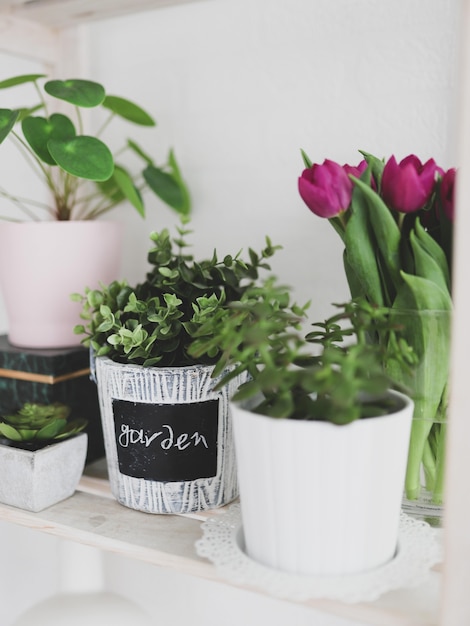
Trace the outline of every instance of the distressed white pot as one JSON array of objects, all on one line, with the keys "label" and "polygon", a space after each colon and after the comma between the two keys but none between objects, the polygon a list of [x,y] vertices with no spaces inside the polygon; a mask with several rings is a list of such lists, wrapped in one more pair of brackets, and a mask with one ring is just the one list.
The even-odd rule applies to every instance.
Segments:
[{"label": "distressed white pot", "polygon": [[359,420],[342,427],[327,422],[276,419],[256,414],[237,404],[232,406],[244,538],[248,555],[257,561],[274,568],[297,574],[316,575],[334,575],[358,573],[377,567],[392,559],[397,549],[399,522],[413,406],[412,401],[402,394],[392,393],[403,399],[403,408],[398,412],[384,416]]},{"label": "distressed white pot", "polygon": [[123,231],[122,223],[92,220],[84,221],[0,222],[0,282],[9,322],[8,339],[14,346],[30,348],[61,348],[79,345],[80,337],[74,334],[74,326],[84,322],[80,319],[81,303],[70,300],[71,293],[84,293],[85,288],[98,288],[100,283],[107,284],[118,278],[121,255]]},{"label": "distressed white pot", "polygon": [[0,502],[26,510],[34,512],[40,511],[73,495],[83,472],[87,450],[87,433],[81,433],[75,436],[34,451],[26,450],[7,445],[0,445]]},{"label": "distressed white pot", "polygon": [[199,365],[163,368],[116,363],[106,357],[97,357],[94,363],[101,413],[109,478],[113,495],[122,504],[131,508],[151,513],[189,513],[223,506],[238,496],[238,487],[229,400],[246,375],[236,378],[218,392],[213,391],[218,379],[211,379],[213,366]]}]

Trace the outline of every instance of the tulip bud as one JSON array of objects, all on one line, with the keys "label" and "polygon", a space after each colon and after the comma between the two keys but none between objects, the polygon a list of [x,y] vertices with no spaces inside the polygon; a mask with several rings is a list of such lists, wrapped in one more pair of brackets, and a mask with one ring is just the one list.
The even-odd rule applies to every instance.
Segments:
[{"label": "tulip bud", "polygon": [[348,173],[342,166],[330,160],[326,160],[321,164],[314,164],[309,168],[304,170],[298,180],[298,187],[299,193],[305,203],[312,212],[320,217],[331,218],[346,210],[350,205],[353,188],[353,184],[349,178]]},{"label": "tulip bud", "polygon": [[430,159],[423,165],[416,155],[410,155],[397,164],[394,155],[389,159],[384,168],[382,178],[382,196],[386,204],[391,208],[404,213],[414,212],[424,207],[429,200],[434,188],[437,173],[443,171],[436,164],[434,160]]},{"label": "tulip bud", "polygon": [[363,172],[366,170],[367,166],[367,161],[363,160],[356,166],[352,166],[347,164],[343,165],[343,168],[347,174],[355,177],[356,178],[360,178]]},{"label": "tulip bud", "polygon": [[443,174],[439,190],[439,195],[445,215],[452,222],[454,218],[454,196],[456,172],[456,168],[452,168]]}]

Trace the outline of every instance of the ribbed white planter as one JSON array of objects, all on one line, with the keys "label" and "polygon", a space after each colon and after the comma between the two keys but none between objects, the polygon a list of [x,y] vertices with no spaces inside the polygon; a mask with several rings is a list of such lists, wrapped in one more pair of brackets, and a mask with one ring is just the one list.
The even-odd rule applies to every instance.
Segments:
[{"label": "ribbed white planter", "polygon": [[238,496],[238,487],[229,400],[246,376],[235,379],[218,392],[212,391],[218,379],[211,379],[212,366],[198,365],[183,367],[161,368],[116,363],[104,356],[95,359],[95,368],[110,483],[113,495],[122,504],[131,508],[151,513],[186,513],[221,507]]},{"label": "ribbed white planter", "polygon": [[87,450],[87,433],[80,433],[79,435],[57,442],[35,451],[26,450],[7,445],[0,445],[0,502],[26,510],[34,512],[40,511],[73,495],[83,472]]},{"label": "ribbed white planter", "polygon": [[325,422],[276,419],[256,414],[236,404],[232,405],[244,537],[248,556],[268,566],[295,574],[332,575],[358,573],[380,566],[392,559],[397,549],[399,522],[413,406],[410,398],[391,392],[403,399],[403,409],[390,415],[359,420],[345,426],[338,426]]}]

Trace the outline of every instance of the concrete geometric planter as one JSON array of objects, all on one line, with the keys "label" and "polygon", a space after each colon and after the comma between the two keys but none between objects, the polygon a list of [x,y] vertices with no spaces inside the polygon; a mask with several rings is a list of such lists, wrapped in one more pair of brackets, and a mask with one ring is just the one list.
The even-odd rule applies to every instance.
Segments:
[{"label": "concrete geometric planter", "polygon": [[10,445],[0,445],[0,502],[4,504],[35,512],[42,510],[73,495],[83,472],[87,450],[87,433],[81,433],[75,436],[34,451],[17,448]]}]

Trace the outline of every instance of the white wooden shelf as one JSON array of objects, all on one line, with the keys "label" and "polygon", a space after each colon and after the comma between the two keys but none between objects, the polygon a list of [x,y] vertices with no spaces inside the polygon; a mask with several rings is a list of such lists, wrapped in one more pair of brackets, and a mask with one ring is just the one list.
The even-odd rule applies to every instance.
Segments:
[{"label": "white wooden shelf", "polygon": [[[446,550],[445,581],[437,571],[428,587],[392,592],[373,603],[350,606],[335,602],[318,601],[306,603],[313,608],[374,626],[459,626],[470,624],[470,604],[467,597],[470,584],[470,534],[467,527],[470,514],[470,499],[466,482],[461,479],[470,472],[470,459],[467,448],[470,435],[467,364],[470,347],[468,268],[470,252],[467,239],[470,223],[470,212],[463,210],[458,216],[454,289],[455,299],[454,333],[456,337],[453,348],[453,372],[452,407],[447,474],[447,512],[445,546]],[[200,522],[203,516],[157,516],[136,512],[121,506],[111,497],[106,479],[98,474],[84,476],[77,494],[71,498],[40,513],[34,514],[0,505],[0,519],[115,552],[191,575],[223,582],[214,567],[195,553],[194,542],[201,535]],[[202,0],[64,0],[0,0],[0,51],[42,62],[46,72],[55,72],[59,78],[73,73],[63,68],[65,58],[77,76],[86,66],[82,59],[82,49],[86,49],[86,22]],[[470,201],[470,87],[470,0],[462,0],[461,5],[461,77],[462,81],[460,121],[461,163],[467,176],[462,176],[459,205],[466,207]]]},{"label": "white wooden shelf", "polygon": [[[74,496],[39,513],[32,513],[0,504],[0,520],[20,525],[48,533],[64,539],[86,544],[107,551],[111,551],[130,558],[144,561],[188,575],[224,583],[226,582],[210,562],[197,555],[194,542],[202,536],[200,525],[203,520],[221,513],[221,509],[193,515],[157,515],[142,513],[120,505],[111,494],[102,461],[88,468]],[[375,626],[436,626],[438,622],[438,605],[440,582],[440,572],[434,571],[427,587],[394,591],[384,595],[377,602],[351,605],[333,601],[309,601],[301,604],[335,615]]]},{"label": "white wooden shelf", "polygon": [[151,10],[200,0],[102,0],[98,2],[94,0],[9,0],[5,1],[0,0],[0,9],[4,15],[17,19],[42,24],[49,27],[60,28],[73,26],[95,20],[115,17],[146,10]]}]

